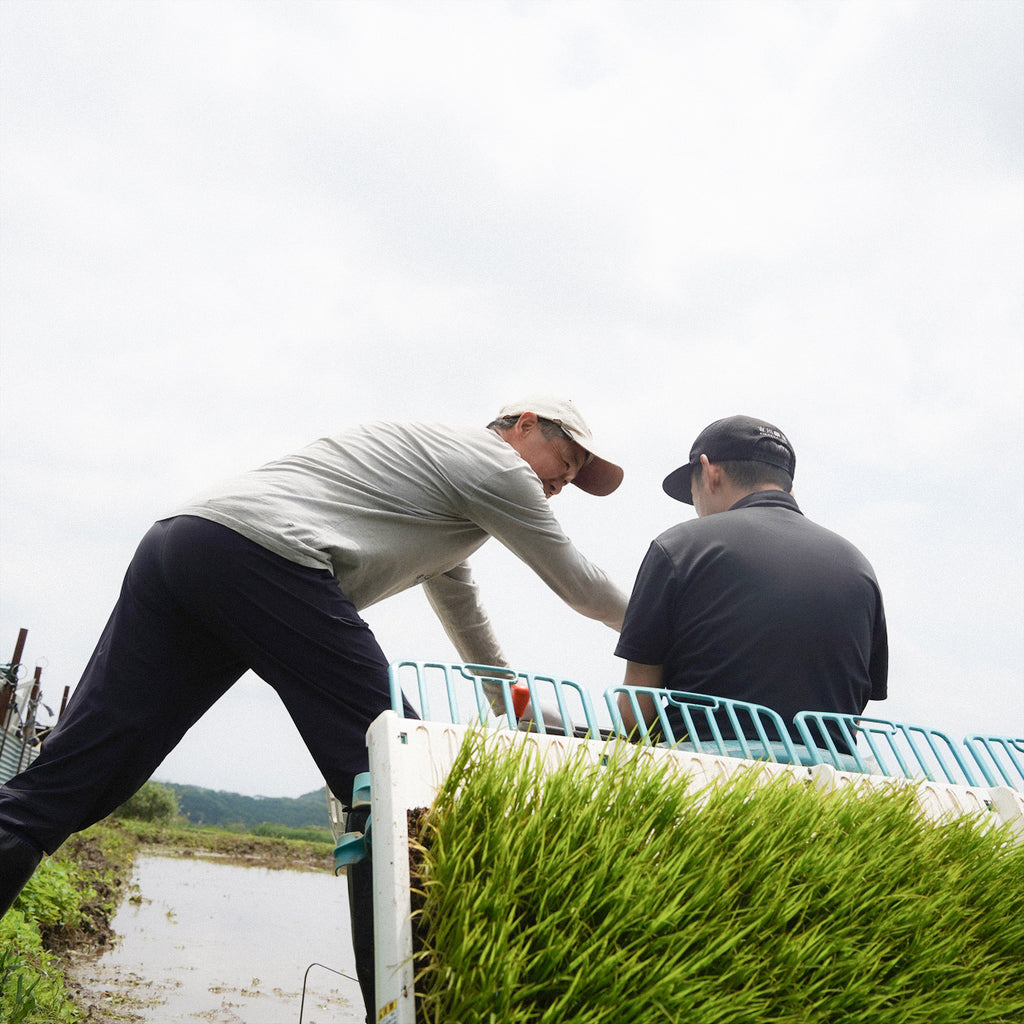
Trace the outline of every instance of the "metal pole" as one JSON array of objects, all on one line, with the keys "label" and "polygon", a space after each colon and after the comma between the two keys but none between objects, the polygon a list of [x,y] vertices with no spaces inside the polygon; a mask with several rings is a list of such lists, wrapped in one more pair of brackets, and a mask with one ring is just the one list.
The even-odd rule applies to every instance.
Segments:
[{"label": "metal pole", "polygon": [[29,742],[34,734],[35,713],[40,697],[40,687],[41,667],[36,667],[33,685],[27,705],[27,712],[23,720],[22,726],[21,749],[19,753],[17,773],[20,773],[24,767],[23,762],[29,746]]},{"label": "metal pole", "polygon": [[2,729],[0,736],[0,755],[6,745],[7,733],[11,715],[14,708],[17,685],[17,675],[23,652],[27,635],[27,629],[21,628],[19,633],[11,663],[0,671],[2,675],[2,687],[0,687],[0,725]]},{"label": "metal pole", "polygon": [[27,636],[27,628],[20,628],[11,664],[12,669],[16,669],[20,663]]}]

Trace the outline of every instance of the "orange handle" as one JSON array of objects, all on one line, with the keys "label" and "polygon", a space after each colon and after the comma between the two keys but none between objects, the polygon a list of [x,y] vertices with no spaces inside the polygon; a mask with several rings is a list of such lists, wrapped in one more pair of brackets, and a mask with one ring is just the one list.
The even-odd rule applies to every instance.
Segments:
[{"label": "orange handle", "polygon": [[512,684],[510,688],[511,692],[513,708],[517,719],[523,717],[529,704],[530,698],[529,688],[526,684],[517,682]]}]

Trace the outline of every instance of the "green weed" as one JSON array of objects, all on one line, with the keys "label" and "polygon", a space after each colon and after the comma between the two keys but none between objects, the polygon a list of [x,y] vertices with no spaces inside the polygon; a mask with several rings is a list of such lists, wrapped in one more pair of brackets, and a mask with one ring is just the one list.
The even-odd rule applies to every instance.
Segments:
[{"label": "green weed", "polygon": [[81,1014],[67,998],[59,963],[56,958],[42,950],[37,929],[17,910],[10,910],[0,921],[0,1019],[7,1024],[71,1024],[81,1019]]}]

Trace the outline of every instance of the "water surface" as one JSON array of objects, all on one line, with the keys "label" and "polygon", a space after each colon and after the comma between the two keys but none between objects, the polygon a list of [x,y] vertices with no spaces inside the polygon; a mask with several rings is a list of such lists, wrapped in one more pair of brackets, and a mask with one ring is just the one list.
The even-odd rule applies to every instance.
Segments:
[{"label": "water surface", "polygon": [[[237,866],[200,859],[144,855],[136,858],[132,879],[141,900],[123,902],[112,924],[119,938],[115,947],[93,964],[92,988],[113,993],[103,1004],[114,1007],[119,992],[128,993],[132,1011],[153,1024],[300,1024],[316,1024],[362,1024],[364,1017],[354,969],[345,879],[324,873]],[[311,964],[325,965],[309,970],[304,1006],[302,998],[304,977]],[[340,977],[326,968],[344,972],[351,978]]]}]

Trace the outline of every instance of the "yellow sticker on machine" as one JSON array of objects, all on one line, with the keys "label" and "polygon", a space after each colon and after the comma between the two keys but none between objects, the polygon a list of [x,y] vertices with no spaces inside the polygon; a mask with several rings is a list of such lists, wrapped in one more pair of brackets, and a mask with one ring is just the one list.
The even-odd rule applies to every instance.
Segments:
[{"label": "yellow sticker on machine", "polygon": [[378,1010],[377,1018],[377,1024],[397,1024],[398,1020],[397,1000],[393,1000]]}]

